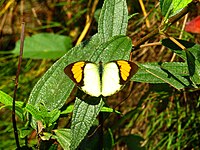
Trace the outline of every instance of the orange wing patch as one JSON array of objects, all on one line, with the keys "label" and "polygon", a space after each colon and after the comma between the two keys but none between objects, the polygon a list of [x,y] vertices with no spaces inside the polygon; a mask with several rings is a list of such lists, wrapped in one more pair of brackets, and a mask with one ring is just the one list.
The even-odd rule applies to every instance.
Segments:
[{"label": "orange wing patch", "polygon": [[119,60],[121,61],[117,61],[118,66],[119,64],[121,78],[125,81],[127,81],[129,76],[130,76],[131,67],[129,63],[127,61]]},{"label": "orange wing patch", "polygon": [[85,64],[85,62],[79,62],[75,63],[72,67],[71,71],[73,74],[73,76],[77,83],[78,83],[82,80],[83,76],[83,72],[82,74],[83,70],[84,69],[82,69]]}]

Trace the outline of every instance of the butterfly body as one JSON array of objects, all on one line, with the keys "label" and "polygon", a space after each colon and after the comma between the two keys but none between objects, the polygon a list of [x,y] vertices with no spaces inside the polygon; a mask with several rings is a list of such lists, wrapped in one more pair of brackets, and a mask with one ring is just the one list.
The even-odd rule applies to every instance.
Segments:
[{"label": "butterfly body", "polygon": [[101,95],[105,97],[110,96],[121,90],[125,83],[137,72],[138,68],[138,66],[134,63],[129,61],[121,60],[117,60],[115,61],[111,61],[105,64],[104,65],[101,61],[98,65],[92,62],[86,61],[80,61],[70,64],[69,65],[65,67],[64,71],[66,75],[68,75],[69,78],[76,83],[79,88],[86,93],[92,96],[97,97],[101,96]]}]

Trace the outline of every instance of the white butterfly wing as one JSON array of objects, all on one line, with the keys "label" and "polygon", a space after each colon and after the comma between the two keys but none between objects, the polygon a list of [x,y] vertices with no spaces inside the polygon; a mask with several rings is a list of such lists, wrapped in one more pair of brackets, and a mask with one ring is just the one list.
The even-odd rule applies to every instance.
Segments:
[{"label": "white butterfly wing", "polygon": [[84,84],[81,88],[84,92],[90,95],[95,97],[99,97],[101,94],[101,86],[100,79],[99,70],[97,65],[93,63],[87,63],[84,68],[84,75],[83,73],[84,77],[83,78]]},{"label": "white butterfly wing", "polygon": [[112,95],[118,91],[122,88],[122,85],[120,85],[120,82],[119,69],[116,63],[114,62],[110,62],[104,65],[104,67],[102,77],[102,93],[101,93],[104,97]]}]

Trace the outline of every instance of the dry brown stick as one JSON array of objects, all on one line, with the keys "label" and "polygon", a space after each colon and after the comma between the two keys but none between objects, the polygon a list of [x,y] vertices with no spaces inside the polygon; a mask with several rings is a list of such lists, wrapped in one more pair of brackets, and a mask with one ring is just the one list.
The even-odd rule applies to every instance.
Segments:
[{"label": "dry brown stick", "polygon": [[[140,48],[140,44],[141,45],[147,41],[151,38],[158,34],[160,30],[160,29],[164,28],[162,26],[154,30],[150,33],[144,37],[139,40],[135,43],[134,44],[133,50],[139,49]],[[196,5],[197,2],[191,2],[188,6],[184,8],[181,12],[169,19],[169,25],[167,26],[170,26],[176,22],[186,14],[189,12],[191,6],[192,8],[192,5]]]},{"label": "dry brown stick", "polygon": [[22,59],[23,52],[24,40],[24,36],[25,24],[23,21],[22,26],[22,28],[20,40],[20,53],[18,62],[18,66],[16,74],[15,82],[14,93],[13,98],[12,113],[12,119],[14,132],[16,144],[17,145],[17,149],[20,149],[20,146],[19,141],[17,128],[15,116],[16,112],[15,114],[15,108],[16,94],[18,86],[18,82],[20,71]]}]

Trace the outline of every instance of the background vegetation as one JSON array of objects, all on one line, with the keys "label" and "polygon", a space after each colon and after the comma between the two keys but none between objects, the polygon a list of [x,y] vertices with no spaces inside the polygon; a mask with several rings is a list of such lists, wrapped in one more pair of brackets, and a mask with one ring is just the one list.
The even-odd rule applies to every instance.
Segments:
[{"label": "background vegetation", "polygon": [[[98,53],[104,52],[103,49],[110,48],[110,52],[105,54],[110,55],[101,58],[108,61],[110,56],[127,59],[127,55],[122,56],[122,50],[118,50],[118,55],[112,46],[124,40],[124,49],[130,53],[130,42],[136,46],[132,54],[132,59],[139,64],[140,68],[138,72],[132,79],[136,82],[131,82],[120,92],[106,100],[106,105],[116,110],[114,111],[105,106],[102,111],[103,120],[103,130],[99,124],[98,119],[99,119],[102,126],[101,118],[96,119],[89,121],[92,127],[87,135],[78,135],[77,139],[78,143],[72,143],[82,149],[95,149],[103,143],[104,149],[199,149],[200,142],[200,116],[199,111],[200,107],[199,90],[200,77],[199,70],[199,34],[186,33],[184,30],[186,22],[199,15],[199,4],[196,0],[190,8],[189,13],[181,18],[177,19],[174,24],[169,27],[167,21],[180,12],[170,10],[170,3],[164,3],[168,1],[143,1],[127,0],[127,6],[119,7],[123,9],[127,7],[129,16],[128,26],[121,33],[109,40],[104,37],[104,42],[92,56],[91,55],[95,48],[94,45],[102,42],[96,33],[102,31],[99,24],[105,21],[109,24],[109,20],[98,20],[101,9],[110,10],[109,8],[102,8],[103,1],[70,0],[66,1],[57,0],[49,1],[41,1],[37,0],[27,1],[2,0],[0,3],[0,56],[0,93],[0,149],[12,149],[16,148],[12,125],[11,110],[15,75],[17,70],[21,27],[22,22],[26,23],[24,53],[19,81],[19,85],[17,93],[17,126],[19,131],[20,143],[21,146],[44,149],[50,148],[54,149],[69,148],[71,136],[70,128],[73,124],[72,110],[80,110],[77,106],[84,105],[81,110],[86,106],[75,98],[76,89],[74,89],[70,97],[67,100],[67,95],[73,88],[72,83],[62,85],[67,87],[65,92],[55,85],[61,84],[62,80],[57,80],[44,86],[39,85],[35,86],[40,78],[40,83],[48,78],[56,78],[52,72],[56,70],[58,63],[67,58],[63,65],[69,64],[73,59],[74,61],[89,58],[94,61],[97,61]],[[169,43],[169,39],[163,40],[163,39],[171,37],[184,40],[182,43],[189,51],[173,47],[173,43]],[[51,97],[46,93],[54,93],[55,86],[58,90],[56,92],[55,97],[61,94],[66,101],[63,105],[61,101],[51,101]],[[143,43],[139,43],[142,38],[155,32],[158,28],[163,30],[160,30]],[[43,97],[41,93],[40,99],[34,94],[39,89],[44,89],[46,92]],[[92,38],[93,40],[87,41],[81,45],[74,48],[75,54],[70,49],[81,42]],[[184,0],[181,4],[187,4],[180,7],[185,8],[190,1]],[[196,43],[190,46],[185,41]],[[126,35],[131,39],[119,35],[123,35],[126,30]],[[169,76],[173,76],[173,80],[169,80]],[[44,98],[51,102],[45,103]],[[40,128],[37,126],[39,123],[43,126]],[[87,133],[89,129],[82,129]],[[65,53],[70,54],[63,57]],[[43,103],[37,105],[38,101]],[[128,17],[123,13],[124,18]],[[100,135],[103,135],[103,142]],[[35,119],[30,119],[32,115]],[[41,121],[36,123],[36,119]],[[63,70],[62,67],[57,70]],[[65,140],[60,139],[64,137]]]}]

